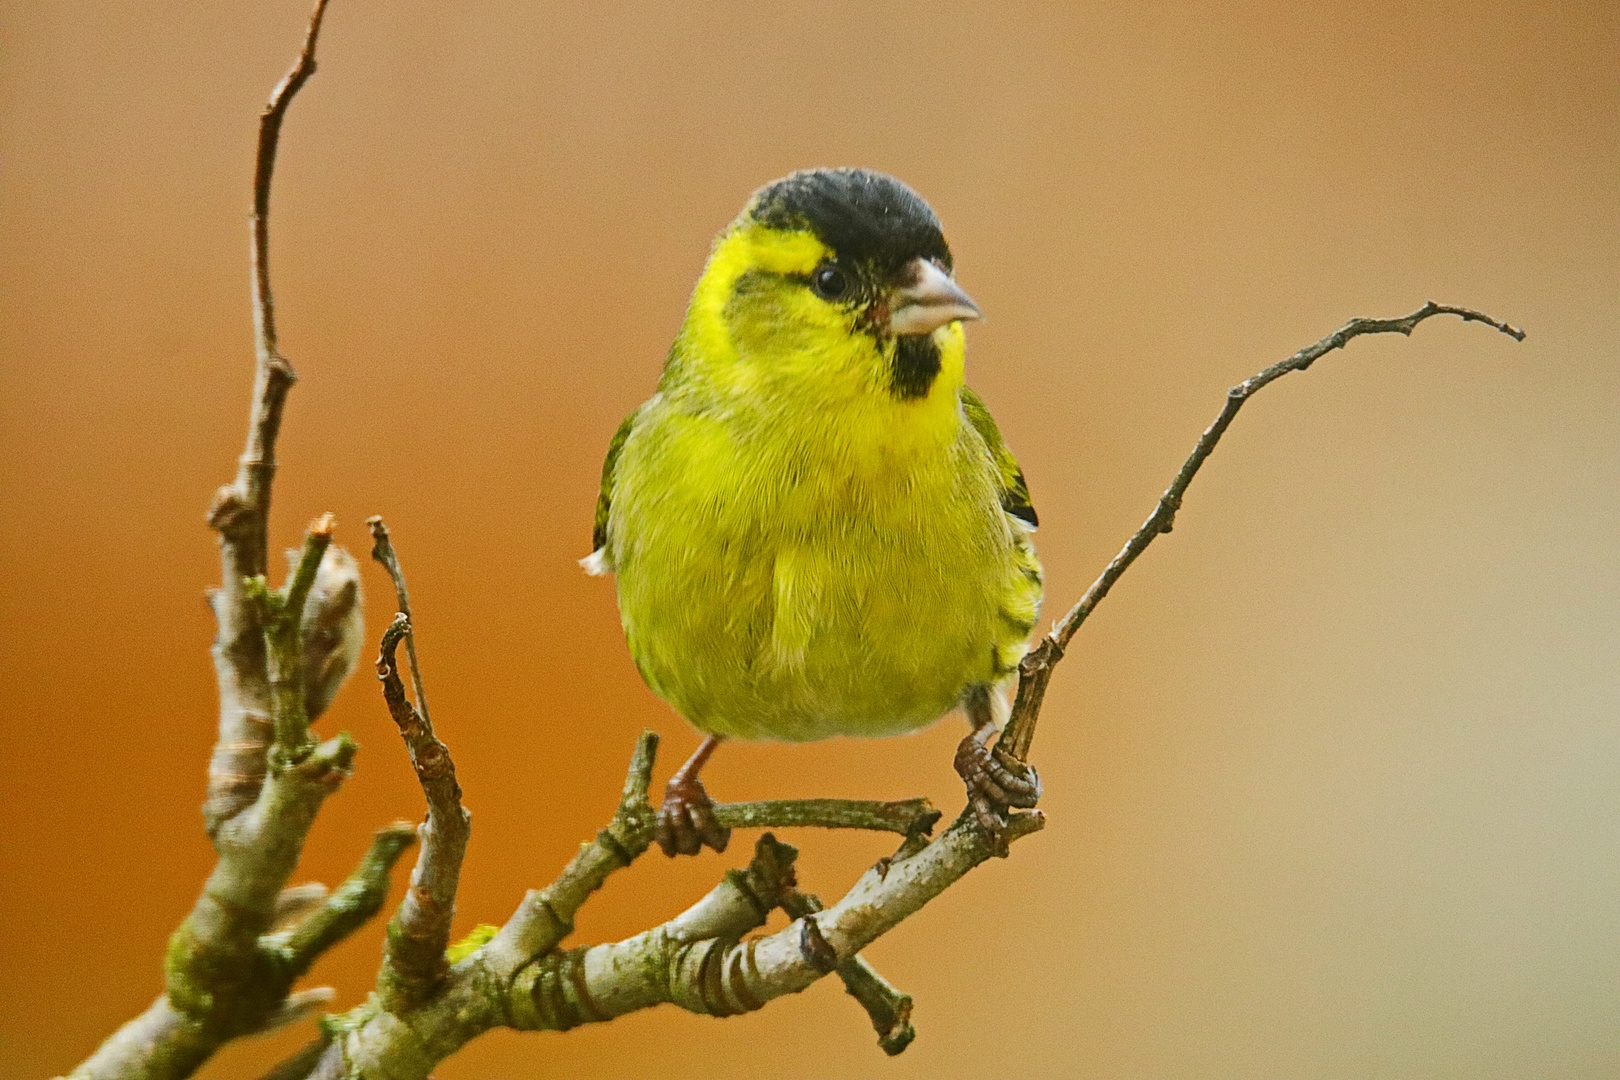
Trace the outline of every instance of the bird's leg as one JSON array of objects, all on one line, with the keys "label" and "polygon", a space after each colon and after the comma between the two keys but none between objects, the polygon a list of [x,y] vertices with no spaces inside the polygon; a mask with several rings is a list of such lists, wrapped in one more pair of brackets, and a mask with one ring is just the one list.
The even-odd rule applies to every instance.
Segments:
[{"label": "bird's leg", "polygon": [[728,845],[731,830],[720,826],[714,815],[712,801],[697,776],[723,737],[712,735],[706,738],[692,755],[675,773],[668,782],[658,816],[655,835],[658,843],[667,856],[679,854],[697,854],[705,844],[722,853]]},{"label": "bird's leg", "polygon": [[1017,760],[998,747],[991,749],[988,741],[999,729],[995,719],[990,687],[981,685],[971,689],[964,699],[964,708],[973,730],[959,743],[953,765],[966,784],[969,802],[979,823],[1000,850],[1004,845],[1001,836],[1007,810],[1013,807],[1027,809],[1035,806],[1041,794],[1041,784],[1036,770],[1028,764]]}]

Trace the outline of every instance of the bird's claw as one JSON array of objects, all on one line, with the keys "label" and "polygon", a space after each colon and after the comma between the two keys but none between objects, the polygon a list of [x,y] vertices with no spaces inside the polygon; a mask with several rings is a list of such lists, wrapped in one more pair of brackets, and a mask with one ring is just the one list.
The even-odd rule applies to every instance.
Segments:
[{"label": "bird's claw", "polygon": [[678,775],[668,783],[655,827],[655,839],[666,856],[697,854],[705,844],[717,852],[724,852],[729,842],[731,829],[721,827],[714,813],[713,803],[699,780]]},{"label": "bird's claw", "polygon": [[963,738],[956,751],[954,766],[966,785],[969,803],[979,824],[989,836],[998,854],[1005,854],[1007,847],[1003,834],[1010,808],[1030,809],[1036,806],[1042,790],[1038,774],[1034,767],[1013,757],[998,746],[993,748],[986,746],[983,733],[976,731]]}]

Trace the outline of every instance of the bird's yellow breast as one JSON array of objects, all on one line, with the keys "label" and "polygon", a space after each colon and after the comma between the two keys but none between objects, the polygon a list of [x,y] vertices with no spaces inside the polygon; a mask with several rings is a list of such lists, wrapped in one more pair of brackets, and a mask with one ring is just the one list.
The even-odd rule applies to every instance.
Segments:
[{"label": "bird's yellow breast", "polygon": [[[961,409],[963,336],[956,323],[936,331],[942,368],[926,396],[904,401],[889,392],[874,339],[842,327],[783,337],[780,327],[806,325],[805,313],[768,320],[776,329],[765,341],[750,341],[747,320],[726,317],[741,272],[725,281],[723,242],[712,259],[658,394],[642,407],[618,457],[607,544],[630,650],[649,685],[699,728],[716,734],[807,740],[838,734],[881,735],[916,729],[951,709],[970,686],[1000,681],[1013,669],[1036,616],[1040,578],[1024,525],[1004,513],[992,455]],[[736,259],[740,268],[760,265],[757,247]],[[807,246],[798,255],[812,264],[819,254]]]}]

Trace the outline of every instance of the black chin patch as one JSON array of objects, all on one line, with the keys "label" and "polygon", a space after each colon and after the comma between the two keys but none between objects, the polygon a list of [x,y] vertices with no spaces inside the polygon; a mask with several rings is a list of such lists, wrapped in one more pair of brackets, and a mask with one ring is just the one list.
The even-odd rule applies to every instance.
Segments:
[{"label": "black chin patch", "polygon": [[930,333],[897,336],[892,367],[891,393],[900,400],[916,400],[927,396],[941,369],[942,361],[941,352]]}]

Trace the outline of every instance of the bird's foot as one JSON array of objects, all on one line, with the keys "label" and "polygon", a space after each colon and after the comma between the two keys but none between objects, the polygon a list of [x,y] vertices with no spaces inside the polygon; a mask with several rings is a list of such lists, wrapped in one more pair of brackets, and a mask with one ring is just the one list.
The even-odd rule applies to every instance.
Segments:
[{"label": "bird's foot", "polygon": [[998,856],[1007,854],[1007,843],[1004,836],[1008,811],[1013,808],[1030,809],[1036,806],[1041,794],[1041,782],[1034,767],[1013,757],[998,746],[992,748],[986,745],[988,731],[981,729],[969,734],[959,743],[953,764],[966,785],[969,803],[979,824],[989,836]]},{"label": "bird's foot", "polygon": [[731,830],[720,826],[714,814],[713,802],[697,777],[683,775],[683,770],[669,781],[657,818],[655,838],[666,856],[673,857],[678,854],[696,855],[705,844],[717,852],[724,852],[729,842]]}]

